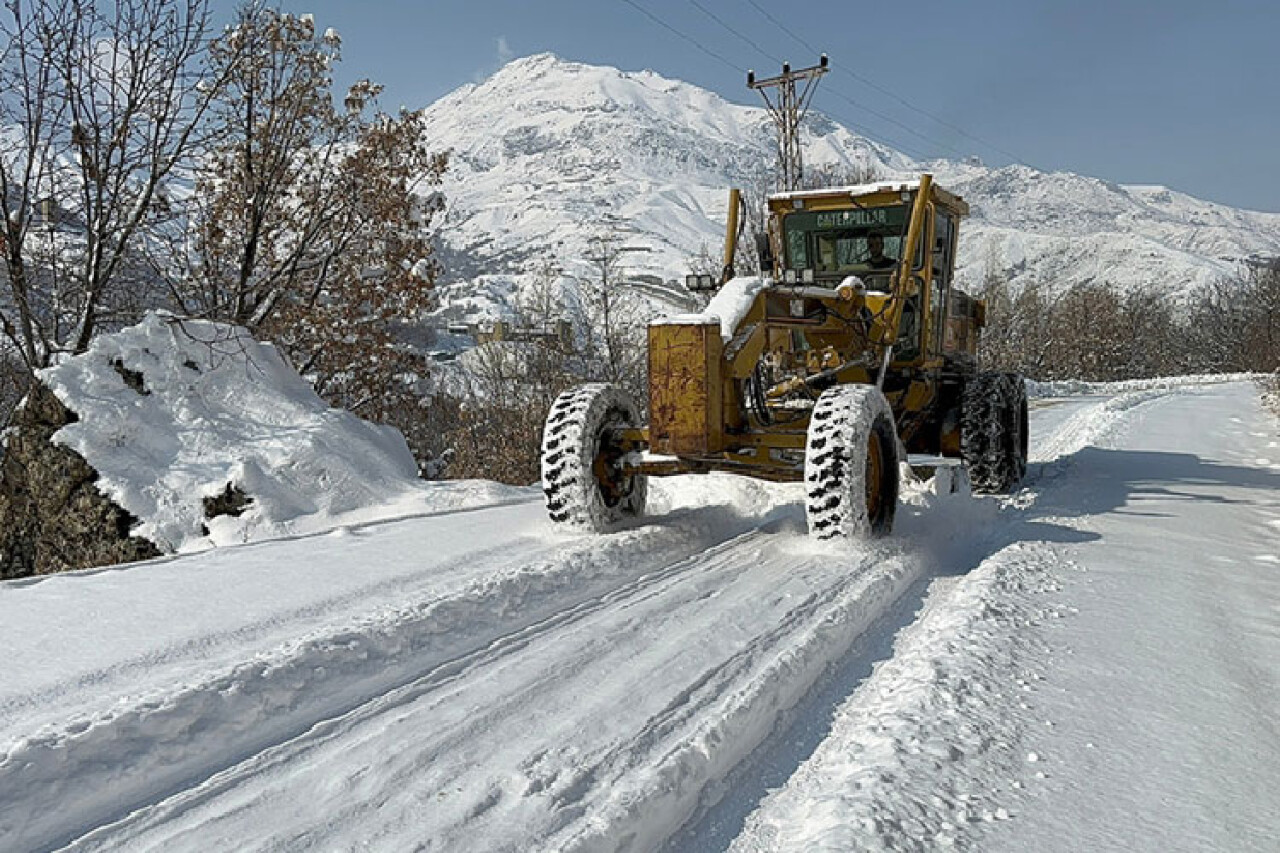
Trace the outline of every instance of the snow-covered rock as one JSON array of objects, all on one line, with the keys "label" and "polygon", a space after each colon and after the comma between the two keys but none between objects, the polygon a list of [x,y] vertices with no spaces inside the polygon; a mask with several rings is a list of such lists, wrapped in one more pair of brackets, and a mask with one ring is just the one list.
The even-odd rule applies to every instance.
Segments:
[{"label": "snow-covered rock", "polygon": [[[415,463],[401,434],[388,427],[373,425],[325,404],[270,345],[257,342],[244,329],[202,321],[181,321],[162,313],[151,313],[137,326],[97,338],[87,352],[42,372],[41,378],[79,419],[57,431],[53,440],[77,452],[99,473],[98,488],[140,521],[133,534],[154,542],[162,551],[181,551],[330,525],[344,514],[404,497],[417,489]],[[210,503],[242,492],[250,502],[211,518]]]}]

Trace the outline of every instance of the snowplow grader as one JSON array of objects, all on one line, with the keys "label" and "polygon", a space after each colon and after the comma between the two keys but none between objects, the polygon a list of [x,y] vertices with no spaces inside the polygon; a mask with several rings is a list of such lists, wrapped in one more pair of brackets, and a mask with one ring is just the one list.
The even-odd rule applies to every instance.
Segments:
[{"label": "snowplow grader", "polygon": [[768,200],[767,233],[758,245],[764,276],[734,278],[732,274],[739,196],[732,192],[724,277],[704,313],[656,319],[648,328],[648,421],[622,390],[598,383],[563,393],[550,408],[544,429],[541,470],[548,511],[552,521],[602,531],[643,512],[648,477],[722,471],[780,482],[803,482],[809,532],[821,539],[881,535],[891,531],[898,498],[900,462],[981,493],[1012,491],[1025,474],[1028,436],[1026,388],[1020,375],[979,370],[976,353],[986,305],[953,286],[958,227],[969,206],[925,175],[917,180],[774,194]]}]

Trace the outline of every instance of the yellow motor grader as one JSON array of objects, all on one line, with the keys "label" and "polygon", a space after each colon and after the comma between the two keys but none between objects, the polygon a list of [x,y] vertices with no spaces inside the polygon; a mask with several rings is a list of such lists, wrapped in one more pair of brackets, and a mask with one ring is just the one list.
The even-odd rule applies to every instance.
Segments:
[{"label": "yellow motor grader", "polygon": [[[612,385],[590,384],[563,393],[551,407],[544,430],[541,470],[551,520],[600,531],[644,511],[647,477],[723,471],[775,481],[804,482],[809,532],[821,538],[881,535],[892,529],[902,462],[940,472],[981,492],[1010,492],[1025,474],[1028,436],[1026,388],[1020,375],[979,371],[975,354],[986,305],[952,286],[959,221],[969,212],[966,201],[936,185],[928,174],[918,179],[770,195],[766,233],[758,244],[764,276],[732,277],[740,200],[732,191],[723,280],[704,313],[656,319],[648,328],[649,401],[647,425],[634,401]],[[691,276],[691,287],[715,283]]]}]

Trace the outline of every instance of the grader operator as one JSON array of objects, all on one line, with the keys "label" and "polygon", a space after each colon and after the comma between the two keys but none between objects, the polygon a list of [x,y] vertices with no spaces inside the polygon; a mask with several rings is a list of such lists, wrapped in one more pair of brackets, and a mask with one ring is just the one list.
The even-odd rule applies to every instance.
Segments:
[{"label": "grader operator", "polygon": [[[723,471],[770,480],[803,482],[809,531],[820,538],[876,536],[891,531],[898,494],[900,461],[969,481],[976,492],[1008,492],[1025,474],[1028,436],[1026,391],[1020,375],[978,370],[976,353],[986,306],[953,286],[958,227],[969,205],[925,176],[915,180],[775,194],[768,199],[767,237],[760,245],[762,276],[726,279],[703,313],[654,320],[648,335],[649,395],[647,424],[634,401],[612,386],[591,383],[560,395],[548,414],[543,438],[542,481],[551,520],[602,531],[644,510],[647,477]],[[732,192],[725,265],[731,270],[737,229],[738,195]]]}]

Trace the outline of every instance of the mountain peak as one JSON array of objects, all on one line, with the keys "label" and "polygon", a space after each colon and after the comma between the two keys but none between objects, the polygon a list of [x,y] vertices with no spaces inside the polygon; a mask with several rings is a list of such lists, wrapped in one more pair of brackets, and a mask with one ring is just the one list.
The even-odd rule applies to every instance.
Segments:
[{"label": "mountain peak", "polygon": [[564,60],[553,52],[545,51],[512,59],[504,65],[493,75],[494,77],[513,74],[526,74],[543,72],[559,66],[570,67],[579,65],[579,63]]},{"label": "mountain peak", "polygon": [[[694,259],[722,241],[727,187],[759,188],[774,165],[775,135],[765,110],[727,102],[716,93],[648,71],[625,71],[540,53],[513,60],[484,82],[439,101],[426,110],[433,136],[455,153],[442,191],[449,200],[448,285],[490,276],[522,276],[537,257],[553,256],[561,267],[585,276],[588,236],[610,227],[628,233],[628,268],[637,276],[660,283],[680,279]],[[1018,283],[1049,282],[1061,287],[1098,280],[1133,287],[1156,281],[1173,290],[1192,289],[1230,273],[1240,257],[1280,254],[1280,215],[1253,214],[1199,201],[1168,190],[1137,188],[1065,172],[1045,172],[1019,164],[994,168],[975,162],[936,160],[927,165],[941,183],[969,199],[973,214],[962,230],[958,282],[973,287],[995,266]],[[826,118],[803,125],[806,166],[829,170],[836,181],[846,172],[873,172],[879,179],[916,176],[921,165]]]},{"label": "mountain peak", "polygon": [[604,78],[624,76],[623,72],[608,66],[596,66],[565,59],[551,52],[541,52],[513,59],[500,68],[481,84],[482,87],[493,86],[527,85],[538,80],[572,77]]}]

